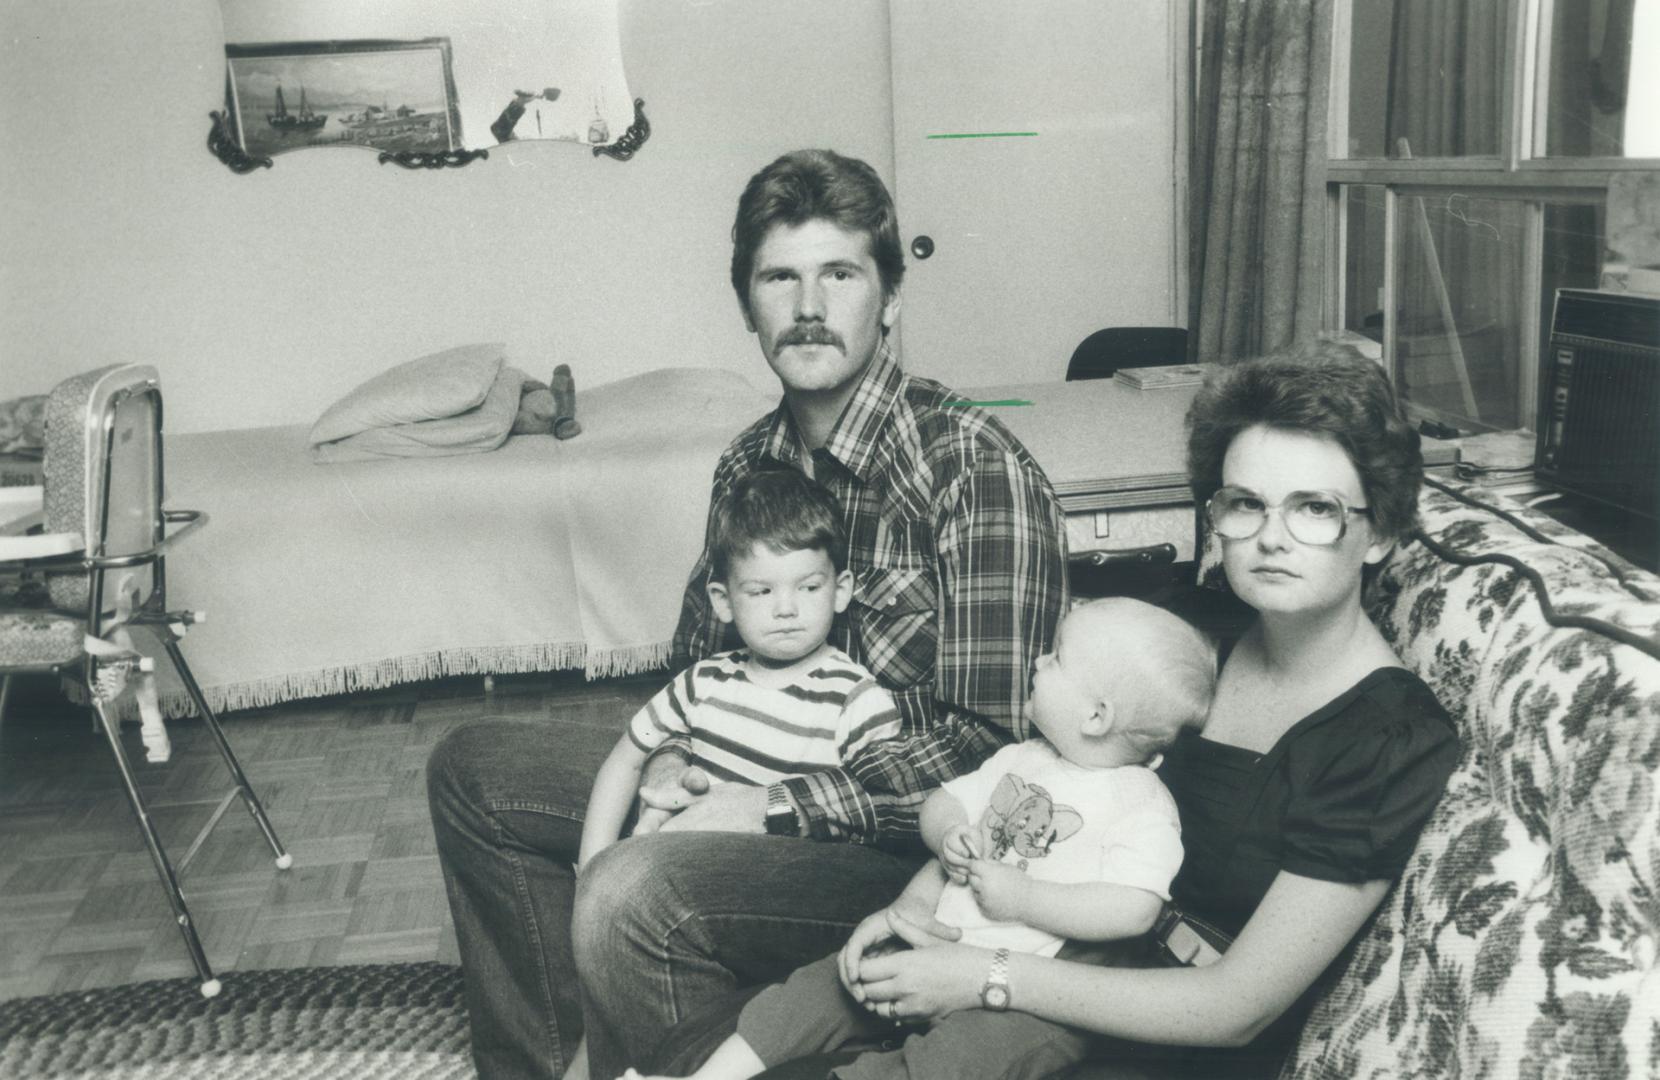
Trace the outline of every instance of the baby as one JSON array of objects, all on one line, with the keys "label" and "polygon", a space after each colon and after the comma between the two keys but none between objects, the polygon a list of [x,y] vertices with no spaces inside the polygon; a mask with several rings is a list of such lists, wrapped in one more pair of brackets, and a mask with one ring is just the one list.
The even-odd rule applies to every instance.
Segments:
[{"label": "baby", "polygon": [[743,1008],[737,1028],[695,1075],[700,1080],[739,1080],[800,1056],[896,1037],[892,1017],[862,1003],[858,972],[862,957],[894,947],[893,919],[927,927],[932,919],[962,929],[962,943],[994,950],[979,1010],[956,1012],[893,1050],[867,1052],[838,1074],[865,1077],[920,1075],[995,1075],[996,1035],[983,1032],[988,1012],[1008,1009],[1007,957],[1011,950],[1053,956],[1066,940],[1105,941],[1138,936],[1152,929],[1182,858],[1177,810],[1154,771],[1161,753],[1183,729],[1203,722],[1214,690],[1216,656],[1204,636],[1176,616],[1140,601],[1118,598],[1082,605],[1063,618],[1053,652],[1036,661],[1026,715],[1040,737],[1002,749],[973,773],[948,782],[930,795],[921,812],[921,836],[935,856],[920,870],[894,905],[866,919],[841,952],[797,970],[786,983],[766,989]]}]

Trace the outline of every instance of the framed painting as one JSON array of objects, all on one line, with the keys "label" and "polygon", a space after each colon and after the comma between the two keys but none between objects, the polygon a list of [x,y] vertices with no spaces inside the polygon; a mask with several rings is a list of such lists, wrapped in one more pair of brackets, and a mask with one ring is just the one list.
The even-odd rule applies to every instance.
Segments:
[{"label": "framed painting", "polygon": [[463,146],[460,110],[452,68],[450,40],[445,36],[413,40],[300,41],[227,46],[227,112],[234,139],[248,156],[261,157],[317,146],[357,146],[390,153],[445,154]]}]

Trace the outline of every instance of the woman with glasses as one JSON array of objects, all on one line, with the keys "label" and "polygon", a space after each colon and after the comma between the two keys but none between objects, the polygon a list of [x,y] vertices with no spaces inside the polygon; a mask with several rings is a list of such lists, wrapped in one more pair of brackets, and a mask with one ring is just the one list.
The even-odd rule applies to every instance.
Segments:
[{"label": "woman with glasses", "polygon": [[[1273,1076],[1288,1053],[1312,1004],[1400,873],[1458,758],[1457,735],[1430,690],[1402,665],[1361,608],[1362,581],[1413,528],[1422,465],[1418,442],[1379,367],[1343,348],[1324,347],[1235,365],[1198,395],[1190,411],[1188,465],[1196,502],[1204,509],[1229,587],[1258,613],[1226,659],[1204,730],[1185,734],[1168,753],[1160,773],[1180,807],[1186,858],[1172,889],[1173,904],[1150,939],[1112,955],[992,955],[898,921],[893,928],[913,949],[863,959],[854,993],[874,1012],[905,1026],[968,1008],[1000,1009],[1005,1040],[1030,1044],[1028,1077],[1047,1073],[1045,1044],[1082,1038],[1095,1043],[1090,1061],[1072,1077]],[[834,1059],[812,1059],[773,1069],[767,1077],[824,1077]],[[859,1063],[842,1061],[835,1075],[862,1078]]]}]

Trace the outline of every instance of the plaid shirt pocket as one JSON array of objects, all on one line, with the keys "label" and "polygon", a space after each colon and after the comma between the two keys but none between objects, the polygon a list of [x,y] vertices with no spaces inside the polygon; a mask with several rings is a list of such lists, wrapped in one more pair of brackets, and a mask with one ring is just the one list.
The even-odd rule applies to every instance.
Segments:
[{"label": "plaid shirt pocket", "polygon": [[865,663],[890,690],[905,690],[925,683],[930,689],[937,658],[938,588],[929,568],[871,567],[860,574],[850,610]]}]

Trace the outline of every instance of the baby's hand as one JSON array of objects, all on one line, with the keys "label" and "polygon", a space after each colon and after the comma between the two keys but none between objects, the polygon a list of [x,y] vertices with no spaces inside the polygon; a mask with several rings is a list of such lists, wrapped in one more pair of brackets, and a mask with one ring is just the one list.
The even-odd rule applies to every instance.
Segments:
[{"label": "baby's hand", "polygon": [[974,828],[966,824],[953,825],[945,834],[941,843],[940,860],[950,879],[958,885],[967,884],[969,870],[974,861],[981,858]]},{"label": "baby's hand", "polygon": [[973,862],[968,873],[968,883],[982,911],[990,918],[1002,921],[1020,921],[1024,916],[1029,879],[1023,871],[1007,864],[980,859]]}]

